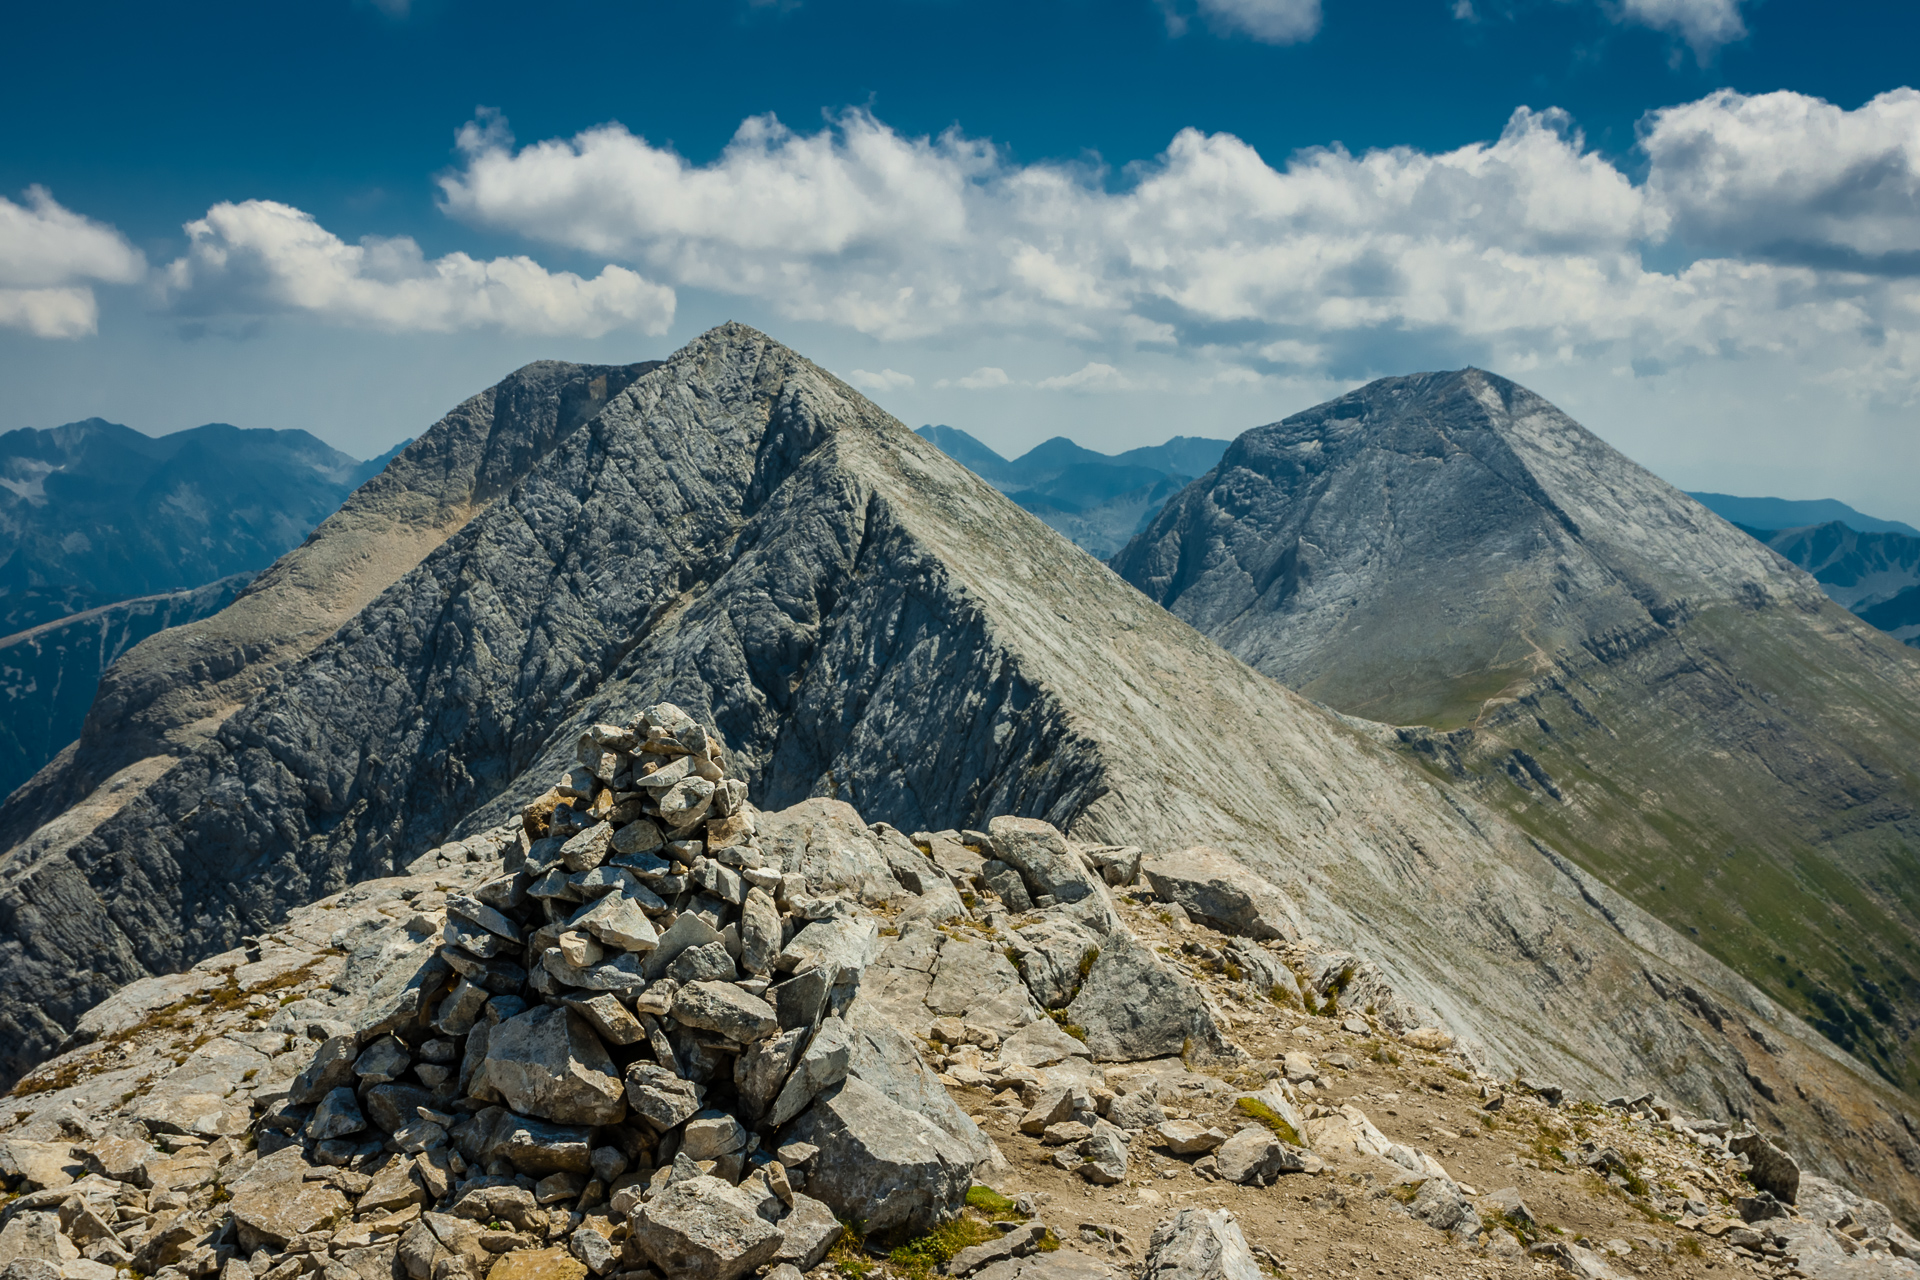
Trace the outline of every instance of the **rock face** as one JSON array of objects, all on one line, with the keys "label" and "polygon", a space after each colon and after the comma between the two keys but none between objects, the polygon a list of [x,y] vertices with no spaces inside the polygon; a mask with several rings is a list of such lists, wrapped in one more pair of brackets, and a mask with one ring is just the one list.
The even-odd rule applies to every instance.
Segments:
[{"label": "rock face", "polygon": [[1224,932],[1260,940],[1297,938],[1300,933],[1297,910],[1282,891],[1254,874],[1223,851],[1203,846],[1144,858],[1139,868],[1162,899],[1179,904],[1191,918],[1210,924]]},{"label": "rock face", "polygon": [[[1891,1187],[1909,1187],[1879,1088],[1806,1043],[1814,1038],[1701,952],[1370,736],[1257,675],[1063,541],[828,374],[751,329],[730,325],[707,334],[603,402],[576,428],[516,455],[524,475],[424,559],[281,668],[272,687],[223,694],[210,682],[192,696],[250,698],[208,739],[78,841],[29,859],[3,890],[0,1013],[19,1065],[44,1054],[106,989],[237,943],[293,904],[450,847],[439,859],[492,856],[474,843],[576,769],[580,736],[667,699],[724,740],[729,769],[765,811],[833,796],[901,832],[972,829],[999,815],[1046,819],[1077,845],[1221,849],[1288,894],[1320,935],[1368,956],[1420,1024],[1445,1024],[1503,1070],[1522,1066],[1600,1090],[1687,1063],[1662,1089],[1702,1106],[1751,1105],[1761,1079],[1811,1151],[1840,1149]],[[590,956],[592,936],[529,955],[461,958],[470,978],[508,964],[580,990],[629,990],[663,975],[669,930],[655,950]],[[876,922],[823,914],[774,958],[776,988],[881,948]],[[946,874],[908,841],[874,832],[850,864],[888,895]],[[717,860],[698,891],[737,912],[747,874]],[[431,992],[397,975],[382,1018],[413,1018]],[[684,775],[658,798],[662,818],[714,800]],[[668,860],[636,821],[616,860]],[[350,554],[324,525],[301,564]],[[1105,912],[1105,872],[1087,857],[1088,903]],[[917,910],[938,913],[952,898],[926,891]],[[1781,1050],[1749,1062],[1755,1032]],[[619,877],[605,865],[560,876]]]},{"label": "rock face", "polygon": [[[127,834],[95,833],[122,810],[133,825],[169,825],[221,778],[238,742],[215,733],[224,722],[516,482],[654,363],[608,367],[536,362],[459,406],[358,489],[310,537],[262,573],[242,596],[212,617],[155,634],[121,657],[103,676],[76,743],[0,805],[0,861],[10,881],[6,911],[26,911],[33,938],[15,975],[39,985],[43,994],[32,1010],[0,1001],[0,1077],[13,1075],[48,1052],[80,1013],[143,972],[167,972],[238,942],[243,915],[264,922],[277,905],[310,900],[351,879],[390,872],[393,865],[311,866],[294,877],[304,888],[234,892],[222,887],[200,901],[206,912],[155,903],[109,925],[90,882],[119,849],[132,853]],[[194,834],[212,843],[207,864],[236,869],[264,850],[254,846],[266,830],[246,819]],[[140,857],[157,873],[178,852],[136,837]],[[77,980],[72,962],[83,955],[96,970]],[[337,492],[313,518],[340,501]]]},{"label": "rock face", "polygon": [[[1628,890],[1638,905],[1684,931],[1889,1079],[1914,1080],[1920,1045],[1890,1030],[1920,1017],[1920,992],[1903,984],[1920,915],[1888,886],[1920,875],[1920,660],[1825,598],[1818,585],[1751,538],[1625,458],[1538,396],[1498,376],[1473,369],[1386,379],[1237,439],[1215,470],[1175,499],[1113,563],[1122,577],[1260,671],[1343,712],[1407,728],[1382,736],[1516,817],[1571,867]],[[1664,947],[1624,918],[1621,932],[1656,951]],[[1778,902],[1806,895],[1809,909],[1780,916]]]}]

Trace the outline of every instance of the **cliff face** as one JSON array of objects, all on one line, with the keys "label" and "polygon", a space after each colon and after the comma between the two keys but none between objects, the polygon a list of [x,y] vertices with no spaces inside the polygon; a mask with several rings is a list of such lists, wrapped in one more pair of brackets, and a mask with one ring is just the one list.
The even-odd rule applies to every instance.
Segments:
[{"label": "cliff face", "polygon": [[1920,666],[1911,651],[1853,618],[1779,556],[1623,457],[1536,395],[1495,375],[1469,370],[1385,380],[1237,439],[1215,471],[1186,491],[1115,562],[1124,578],[1264,673],[1342,711],[1401,726],[1401,747],[1444,775],[1473,782],[1481,798],[1689,936],[1911,1092],[1920,1081],[1910,1030],[1920,1015],[1912,942],[1920,921],[1904,888],[1919,871]]},{"label": "cliff face", "polygon": [[1920,1203],[1903,1157],[1920,1164],[1897,1101],[1763,995],[1544,844],[1379,745],[1368,727],[1345,722],[1267,680],[1164,611],[824,371],[754,331],[732,324],[705,335],[610,399],[505,491],[88,834],[55,851],[17,851],[0,873],[0,1005],[14,1072],[46,1054],[81,1012],[121,983],[226,949],[296,904],[399,867],[447,837],[487,830],[569,764],[581,729],[665,700],[718,727],[757,805],[774,810],[811,795],[835,796],[905,830],[971,826],[996,813],[1044,817],[1084,839],[1172,850],[1203,842],[1223,848],[1296,896],[1317,933],[1375,958],[1392,990],[1464,1033],[1484,1060],[1602,1089],[1637,1080],[1711,1111],[1778,1119],[1815,1166],[1869,1169],[1904,1203]]},{"label": "cliff face", "polygon": [[591,366],[537,361],[460,405],[352,494],[311,536],[258,576],[237,600],[213,616],[155,634],[119,657],[101,678],[77,739],[0,805],[0,847],[15,861],[61,852],[204,742],[227,717],[276,679],[518,479],[611,398],[652,365]]}]

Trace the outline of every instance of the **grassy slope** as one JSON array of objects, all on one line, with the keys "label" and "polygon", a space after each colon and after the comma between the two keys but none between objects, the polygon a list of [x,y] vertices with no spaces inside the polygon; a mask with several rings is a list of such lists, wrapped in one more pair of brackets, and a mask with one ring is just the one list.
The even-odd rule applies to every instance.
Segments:
[{"label": "grassy slope", "polygon": [[[1583,655],[1520,699],[1489,708],[1476,725],[1435,739],[1452,772],[1464,769],[1491,801],[1539,840],[1565,852],[1649,911],[1681,930],[1909,1093],[1920,1093],[1920,1050],[1910,1032],[1920,1021],[1920,781],[1920,705],[1898,697],[1881,665],[1906,651],[1824,614],[1818,618],[1723,608],[1691,619],[1676,636],[1604,666]],[[1539,785],[1525,790],[1507,768],[1516,748],[1534,757],[1566,798],[1555,802]]]}]

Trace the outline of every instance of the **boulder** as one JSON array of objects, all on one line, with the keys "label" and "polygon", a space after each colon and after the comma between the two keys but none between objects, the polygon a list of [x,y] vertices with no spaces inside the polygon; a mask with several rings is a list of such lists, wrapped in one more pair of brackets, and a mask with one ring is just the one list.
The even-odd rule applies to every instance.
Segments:
[{"label": "boulder", "polygon": [[241,1249],[248,1253],[263,1247],[277,1252],[291,1240],[346,1217],[351,1208],[346,1199],[326,1182],[304,1180],[309,1167],[300,1148],[290,1147],[260,1158],[247,1173],[227,1187],[232,1197],[227,1207],[232,1215]]},{"label": "boulder", "polygon": [[1459,1187],[1451,1178],[1436,1176],[1423,1181],[1408,1208],[1412,1216],[1437,1230],[1454,1234],[1464,1240],[1476,1235],[1483,1227],[1477,1211],[1465,1198]]},{"label": "boulder", "polygon": [[62,1261],[59,1217],[54,1212],[28,1212],[16,1213],[0,1232],[0,1266],[12,1267],[25,1263],[39,1262],[57,1264]]},{"label": "boulder", "polygon": [[677,993],[671,1014],[672,1018],[683,1025],[720,1034],[738,1043],[747,1044],[770,1035],[779,1028],[779,1021],[770,1005],[729,981],[691,982]]},{"label": "boulder", "polygon": [[1797,1162],[1763,1135],[1755,1133],[1732,1138],[1727,1142],[1728,1149],[1736,1154],[1746,1156],[1751,1164],[1748,1180],[1757,1189],[1771,1194],[1784,1203],[1793,1205],[1797,1199],[1801,1175]]},{"label": "boulder", "polygon": [[1109,935],[1067,1011],[1068,1021],[1084,1029],[1086,1050],[1097,1060],[1138,1060],[1180,1055],[1203,1061],[1236,1059],[1242,1055],[1215,1023],[1201,994],[1187,978],[1174,972],[1122,930]]},{"label": "boulder", "polygon": [[366,1127],[366,1121],[358,1105],[353,1090],[343,1087],[332,1091],[323,1098],[315,1109],[305,1128],[305,1134],[309,1141],[318,1142],[362,1132]]},{"label": "boulder", "polygon": [[1103,934],[1111,931],[1116,922],[1102,879],[1091,873],[1054,826],[1036,819],[1000,815],[988,824],[996,858],[1018,871],[1032,897],[1051,896],[1055,902],[1076,909],[1073,913]]},{"label": "boulder", "polygon": [[569,927],[576,930],[585,930],[605,946],[628,952],[651,951],[658,946],[659,936],[652,922],[642,909],[641,904],[622,892],[617,891],[608,893],[572,919]]},{"label": "boulder", "polygon": [[758,1123],[772,1104],[786,1081],[808,1036],[806,1028],[794,1027],[759,1041],[743,1050],[735,1060],[734,1077],[742,1113],[749,1122]]},{"label": "boulder", "polygon": [[793,1194],[791,1208],[779,1222],[783,1241],[774,1256],[774,1263],[789,1264],[803,1272],[810,1271],[820,1263],[845,1231],[831,1208],[821,1201],[797,1192]]},{"label": "boulder", "polygon": [[1201,1156],[1222,1146],[1228,1136],[1219,1130],[1190,1120],[1166,1120],[1155,1127],[1155,1140],[1174,1154],[1184,1156]]},{"label": "boulder", "polygon": [[0,1142],[0,1174],[9,1184],[24,1181],[26,1190],[41,1190],[69,1186],[85,1172],[85,1162],[70,1143],[32,1141],[21,1138],[11,1138]]},{"label": "boulder", "polygon": [[632,1064],[627,1070],[625,1082],[626,1096],[634,1112],[661,1134],[680,1124],[700,1110],[704,1095],[700,1086],[655,1063],[642,1061]]},{"label": "boulder", "polygon": [[807,1193],[825,1202],[840,1218],[863,1223],[868,1232],[882,1237],[919,1235],[958,1212],[971,1181],[974,1161],[962,1145],[927,1118],[902,1107],[864,1081],[852,1076],[824,1092],[783,1134],[781,1143],[804,1142],[819,1148],[807,1165]]},{"label": "boulder", "polygon": [[[556,1245],[541,1249],[519,1249],[499,1255],[485,1274],[484,1280],[585,1280],[589,1268],[566,1250]],[[477,1274],[472,1280],[483,1280]]]},{"label": "boulder", "polygon": [[289,1088],[288,1101],[295,1105],[313,1105],[332,1090],[355,1083],[354,1067],[358,1054],[358,1041],[353,1035],[338,1035],[325,1041],[305,1071],[295,1078]]},{"label": "boulder", "polygon": [[1265,1127],[1248,1127],[1239,1131],[1215,1150],[1216,1169],[1224,1180],[1235,1184],[1268,1185],[1281,1173],[1300,1171],[1304,1165],[1298,1153],[1289,1149]]},{"label": "boulder", "polygon": [[1185,1209],[1154,1227],[1141,1272],[1141,1280],[1261,1280],[1261,1272],[1233,1214],[1225,1210]]},{"label": "boulder", "polygon": [[779,1228],[760,1217],[746,1193],[718,1178],[701,1175],[672,1184],[631,1215],[632,1242],[661,1273],[679,1280],[737,1280],[772,1259],[784,1239]]},{"label": "boulder", "polygon": [[1297,908],[1281,890],[1249,870],[1237,859],[1219,848],[1200,846],[1176,852],[1156,854],[1141,859],[1140,869],[1159,898],[1180,905],[1191,918],[1221,932],[1262,940],[1297,940],[1300,936]]},{"label": "boulder", "polygon": [[541,1005],[490,1029],[485,1069],[487,1082],[517,1112],[564,1124],[605,1125],[619,1122],[626,1114],[622,1082],[608,1054],[586,1019],[570,1009]]}]

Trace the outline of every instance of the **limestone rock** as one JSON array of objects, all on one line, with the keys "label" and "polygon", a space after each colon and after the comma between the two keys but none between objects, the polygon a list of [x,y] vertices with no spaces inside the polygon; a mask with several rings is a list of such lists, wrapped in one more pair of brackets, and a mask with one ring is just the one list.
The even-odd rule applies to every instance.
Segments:
[{"label": "limestone rock", "polygon": [[958,1211],[971,1180],[974,1161],[952,1137],[924,1117],[900,1107],[862,1080],[850,1077],[825,1092],[784,1133],[783,1142],[808,1142],[819,1149],[807,1164],[807,1193],[821,1199],[841,1217],[861,1220],[870,1233],[918,1235]]},{"label": "limestone rock", "polygon": [[502,1023],[489,1033],[486,1063],[487,1080],[515,1111],[563,1124],[613,1124],[625,1116],[623,1083],[606,1051],[586,1020],[570,1009],[541,1006]]},{"label": "limestone rock", "polygon": [[1296,940],[1300,935],[1297,907],[1281,891],[1220,849],[1199,846],[1183,850],[1143,857],[1139,867],[1161,899],[1179,904],[1189,916],[1222,932],[1262,940]]},{"label": "limestone rock", "polygon": [[770,1005],[730,982],[716,981],[697,982],[686,985],[677,993],[671,1016],[680,1024],[716,1033],[742,1044],[747,1044],[771,1034],[779,1028],[779,1021]]},{"label": "limestone rock", "polygon": [[631,1224],[636,1247],[665,1275],[693,1280],[735,1280],[771,1260],[782,1244],[782,1234],[777,1227],[761,1218],[741,1191],[716,1177],[699,1176],[671,1185],[632,1215]]},{"label": "limestone rock", "polygon": [[246,1174],[228,1187],[232,1197],[229,1206],[242,1248],[248,1251],[265,1246],[276,1251],[293,1239],[342,1218],[351,1208],[345,1198],[325,1182],[310,1182],[303,1179],[308,1167],[300,1148],[288,1148],[261,1158]]},{"label": "limestone rock", "polygon": [[1142,1280],[1259,1280],[1261,1274],[1234,1215],[1225,1210],[1184,1209],[1171,1218],[1158,1223],[1152,1232],[1142,1270]]},{"label": "limestone rock", "polygon": [[1087,1050],[1098,1060],[1136,1060],[1188,1054],[1203,1060],[1231,1060],[1240,1054],[1218,1027],[1192,983],[1159,962],[1157,958],[1123,932],[1110,935],[1067,1011],[1069,1021],[1085,1029]]},{"label": "limestone rock", "polygon": [[1298,1153],[1290,1150],[1266,1128],[1247,1127],[1242,1129],[1219,1146],[1214,1153],[1217,1171],[1225,1181],[1238,1184],[1267,1185],[1281,1173],[1300,1171],[1303,1165]]}]

